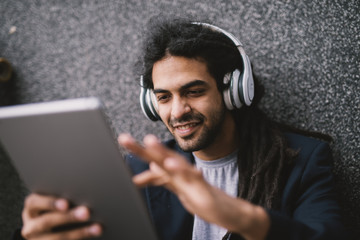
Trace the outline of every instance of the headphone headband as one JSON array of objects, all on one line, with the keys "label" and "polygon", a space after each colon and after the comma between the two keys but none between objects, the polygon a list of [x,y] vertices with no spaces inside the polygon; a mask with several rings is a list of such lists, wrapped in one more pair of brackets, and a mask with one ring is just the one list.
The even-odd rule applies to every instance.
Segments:
[{"label": "headphone headband", "polygon": [[[224,99],[226,105],[228,109],[232,110],[234,108],[240,108],[244,102],[245,106],[250,106],[254,97],[254,82],[253,78],[251,65],[250,60],[242,46],[244,45],[234,35],[227,31],[221,28],[214,25],[208,23],[196,22],[192,22],[192,24],[203,26],[208,28],[216,32],[220,32],[226,36],[234,43],[238,50],[242,60],[243,66],[243,72],[237,69],[228,75],[231,77],[225,75],[224,82],[226,85],[229,81],[228,80],[230,77],[230,85],[229,92],[224,92]],[[230,99],[231,102],[226,102]],[[230,96],[226,96],[225,98],[225,94]]]},{"label": "headphone headband", "polygon": [[215,31],[215,32],[219,32],[223,34],[229,38],[237,47],[242,47],[243,45],[234,35],[229,32],[226,31],[222,29],[221,28],[211,24],[207,23],[196,22],[192,22],[192,24],[203,26],[207,27]]}]

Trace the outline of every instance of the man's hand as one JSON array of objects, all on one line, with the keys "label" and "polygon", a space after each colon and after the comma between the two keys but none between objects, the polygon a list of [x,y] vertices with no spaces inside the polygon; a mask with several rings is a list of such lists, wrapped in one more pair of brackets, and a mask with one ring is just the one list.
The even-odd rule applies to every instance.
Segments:
[{"label": "man's hand", "polygon": [[163,185],[178,195],[183,204],[191,213],[198,214],[196,210],[203,209],[207,211],[213,208],[213,201],[206,201],[207,199],[212,200],[214,196],[213,195],[212,188],[204,179],[201,172],[193,166],[181,155],[165,147],[153,136],[149,135],[144,138],[144,147],[137,144],[131,136],[125,134],[119,136],[119,143],[130,151],[149,163],[150,169],[133,177],[133,180],[136,185],[142,187],[148,185]]},{"label": "man's hand", "polygon": [[79,206],[70,210],[68,201],[64,199],[35,194],[30,194],[26,199],[22,214],[23,226],[21,233],[25,239],[44,239],[48,240],[63,239],[85,239],[101,235],[102,230],[101,226],[95,223],[87,226],[83,226],[75,229],[60,231],[53,231],[54,228],[65,225],[76,223],[80,223],[88,221],[90,218],[90,214],[89,209],[84,206]]},{"label": "man's hand", "polygon": [[264,209],[254,205],[245,200],[231,197],[219,189],[214,187],[207,183],[203,177],[201,172],[192,165],[181,155],[167,148],[163,145],[153,136],[149,135],[144,138],[144,146],[139,145],[129,134],[123,134],[119,136],[119,143],[131,152],[150,164],[150,169],[133,177],[133,181],[137,186],[154,185],[162,185],[175,193],[179,198],[183,205],[190,213],[195,214],[207,221],[223,227],[229,230],[240,234],[247,239],[264,239],[270,225],[270,221]]}]

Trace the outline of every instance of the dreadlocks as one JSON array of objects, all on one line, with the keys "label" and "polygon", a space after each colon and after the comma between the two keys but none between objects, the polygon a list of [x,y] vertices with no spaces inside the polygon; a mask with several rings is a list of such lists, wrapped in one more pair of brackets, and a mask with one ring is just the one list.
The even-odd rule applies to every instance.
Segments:
[{"label": "dreadlocks", "polygon": [[286,178],[287,168],[291,166],[291,161],[296,154],[294,150],[288,148],[286,141],[280,128],[276,123],[269,120],[264,113],[257,108],[242,108],[234,114],[238,124],[238,133],[240,137],[238,158],[239,180],[239,197],[246,199],[253,203],[260,205],[267,208],[276,208],[279,203],[280,194]]},{"label": "dreadlocks", "polygon": [[[245,106],[232,112],[235,119],[240,140],[238,144],[239,197],[267,208],[276,208],[277,202],[286,177],[286,169],[296,152],[288,149],[284,136],[278,124],[269,120],[261,110],[256,106],[262,95],[262,89],[255,79],[255,99],[250,107]],[[152,76],[152,70],[154,63],[169,55],[198,59],[205,61],[208,71],[215,78],[219,92],[229,86],[224,86],[223,79],[225,74],[237,68],[242,70],[241,57],[235,45],[228,37],[223,34],[185,20],[175,19],[157,19],[150,21],[148,36],[145,39],[144,50],[145,54],[141,60],[144,83],[144,87],[153,89]]]}]

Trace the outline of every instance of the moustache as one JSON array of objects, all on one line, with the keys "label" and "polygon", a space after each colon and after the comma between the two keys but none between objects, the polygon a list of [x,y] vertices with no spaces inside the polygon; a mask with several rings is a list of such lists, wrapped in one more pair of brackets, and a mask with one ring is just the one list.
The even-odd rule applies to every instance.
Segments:
[{"label": "moustache", "polygon": [[184,115],[180,118],[171,118],[169,122],[169,125],[172,127],[177,124],[182,124],[188,122],[200,122],[204,121],[205,117],[202,114],[198,113],[189,113]]}]

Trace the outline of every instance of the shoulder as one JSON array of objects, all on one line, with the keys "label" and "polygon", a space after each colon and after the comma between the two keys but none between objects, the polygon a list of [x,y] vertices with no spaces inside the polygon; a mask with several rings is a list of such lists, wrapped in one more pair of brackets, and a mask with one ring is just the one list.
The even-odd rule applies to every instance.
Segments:
[{"label": "shoulder", "polygon": [[312,161],[326,161],[328,164],[332,162],[332,158],[330,146],[327,142],[314,138],[301,135],[292,133],[284,133],[285,137],[287,141],[288,147],[298,152],[296,160],[297,163],[302,162],[304,163],[312,159]]},{"label": "shoulder", "polygon": [[287,138],[288,146],[298,152],[294,160],[293,166],[287,181],[287,187],[292,186],[285,191],[293,192],[296,188],[299,193],[308,191],[309,189],[313,189],[314,185],[318,186],[321,191],[328,190],[329,192],[333,185],[333,160],[331,150],[329,144],[321,140],[296,134],[292,134],[286,133],[285,136]]},{"label": "shoulder", "polygon": [[298,149],[306,151],[308,151],[320,146],[323,147],[329,148],[329,144],[326,142],[315,138],[309,137],[303,135],[292,133],[287,133],[284,133],[286,139],[289,147],[296,150]]}]

